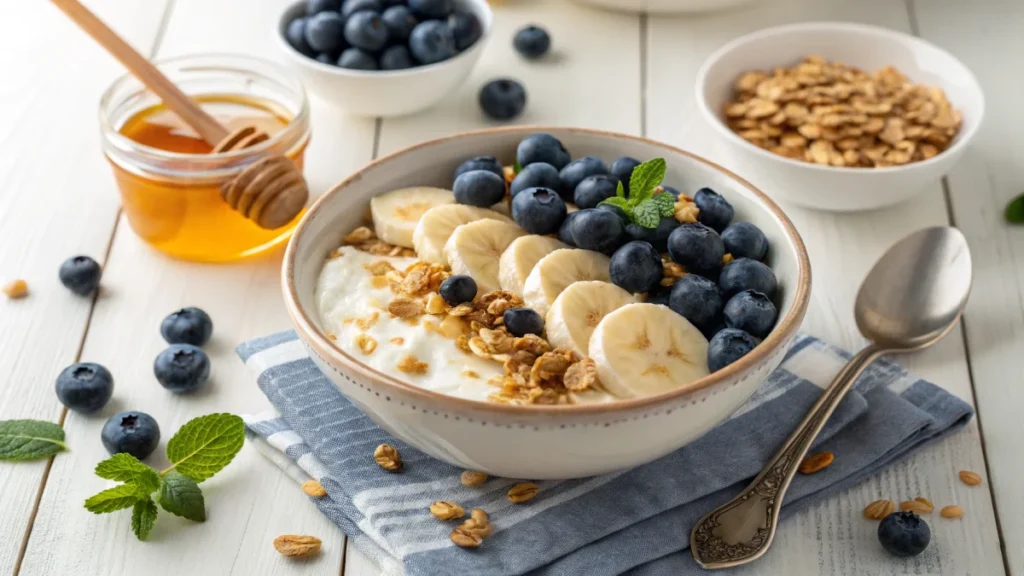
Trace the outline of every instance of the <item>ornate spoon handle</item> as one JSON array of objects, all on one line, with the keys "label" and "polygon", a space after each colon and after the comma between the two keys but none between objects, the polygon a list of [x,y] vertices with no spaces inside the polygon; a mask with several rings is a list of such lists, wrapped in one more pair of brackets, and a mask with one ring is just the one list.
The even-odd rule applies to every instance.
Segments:
[{"label": "ornate spoon handle", "polygon": [[885,352],[873,343],[856,354],[840,371],[799,425],[778,451],[743,492],[728,502],[703,517],[693,528],[690,539],[691,553],[702,567],[712,569],[732,567],[748,563],[761,557],[768,549],[773,539],[778,522],[778,516],[785,493],[800,463],[827,420],[857,378],[870,363]]}]

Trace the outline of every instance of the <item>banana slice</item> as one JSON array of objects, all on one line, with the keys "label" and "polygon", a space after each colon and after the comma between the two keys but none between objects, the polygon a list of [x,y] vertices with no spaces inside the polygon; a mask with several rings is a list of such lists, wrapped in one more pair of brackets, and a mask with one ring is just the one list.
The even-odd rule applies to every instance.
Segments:
[{"label": "banana slice", "polygon": [[524,284],[523,297],[526,304],[545,317],[551,305],[561,292],[571,284],[578,281],[594,280],[609,281],[609,258],[597,252],[580,249],[559,249],[542,258],[532,269]]},{"label": "banana slice", "polygon": [[589,356],[589,344],[592,333],[599,323],[606,315],[619,308],[637,301],[632,294],[612,283],[600,281],[582,281],[573,283],[560,293],[552,304],[546,316],[545,328],[548,341],[553,347],[572,350],[583,356]]},{"label": "banana slice", "polygon": [[596,327],[589,342],[589,355],[595,362],[600,383],[611,393],[623,398],[653,395],[677,388],[709,374],[706,358],[708,343],[699,330],[683,317],[662,304],[634,303],[622,307],[606,315]]},{"label": "banana slice", "polygon": [[528,235],[516,239],[502,254],[499,261],[499,283],[502,289],[517,294],[522,295],[525,282],[530,273],[539,260],[556,250],[569,248],[569,246],[553,238],[536,235]]},{"label": "banana slice", "polygon": [[506,222],[512,222],[509,218],[495,211],[472,206],[457,204],[447,204],[431,208],[424,213],[416,226],[412,237],[415,250],[419,260],[439,264],[448,264],[444,252],[444,248],[453,231],[460,225],[479,220],[488,219]]},{"label": "banana slice", "polygon": [[498,272],[500,256],[515,239],[526,234],[524,230],[515,224],[496,220],[486,219],[461,225],[456,228],[447,241],[444,252],[453,274],[463,274],[471,276],[476,282],[479,296],[499,288]]},{"label": "banana slice", "polygon": [[371,213],[377,236],[390,244],[414,249],[413,234],[418,222],[423,214],[433,207],[445,204],[453,204],[455,201],[453,193],[449,190],[429,187],[415,187],[396,190],[372,198],[370,203]]}]

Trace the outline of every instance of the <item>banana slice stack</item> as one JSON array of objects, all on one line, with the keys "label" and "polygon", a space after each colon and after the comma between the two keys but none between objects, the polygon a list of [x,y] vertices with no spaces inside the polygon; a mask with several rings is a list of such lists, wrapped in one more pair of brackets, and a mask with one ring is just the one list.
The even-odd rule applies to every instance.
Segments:
[{"label": "banana slice stack", "polygon": [[570,285],[557,296],[546,315],[546,335],[549,342],[554,348],[569,349],[584,357],[589,355],[589,343],[592,334],[603,318],[613,311],[623,306],[636,302],[635,297],[627,291],[609,282],[599,281],[580,281]]},{"label": "banana slice stack", "polygon": [[453,274],[463,274],[471,276],[475,281],[480,295],[500,288],[499,275],[499,259],[511,243],[518,238],[526,235],[525,231],[516,224],[497,220],[485,219],[461,225],[455,228],[445,245],[444,253]]},{"label": "banana slice stack", "polygon": [[417,224],[413,233],[413,243],[418,259],[437,264],[448,264],[444,251],[445,246],[455,229],[461,225],[480,220],[496,220],[501,222],[512,223],[511,219],[497,212],[488,209],[458,204],[446,204],[431,208],[424,213]]},{"label": "banana slice stack", "polygon": [[569,246],[553,238],[536,235],[527,235],[515,239],[505,250],[502,254],[499,261],[499,283],[502,289],[519,295],[523,294],[525,282],[536,264],[543,258],[556,250],[569,248]]},{"label": "banana slice stack", "polygon": [[609,281],[609,258],[597,252],[581,249],[561,249],[553,252],[540,259],[530,272],[524,284],[523,297],[526,304],[544,317],[557,297],[570,285],[579,281],[594,280]]}]

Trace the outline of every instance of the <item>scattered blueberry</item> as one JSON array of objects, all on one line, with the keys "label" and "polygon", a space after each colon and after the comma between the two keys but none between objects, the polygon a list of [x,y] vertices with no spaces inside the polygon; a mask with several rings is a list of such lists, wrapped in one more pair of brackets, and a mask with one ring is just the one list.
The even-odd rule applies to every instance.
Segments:
[{"label": "scattered blueberry", "polygon": [[504,179],[487,170],[473,170],[462,174],[454,181],[453,192],[457,203],[481,207],[488,207],[500,201],[505,196],[505,183]]},{"label": "scattered blueberry", "polygon": [[763,260],[768,250],[768,241],[763,232],[753,224],[749,222],[737,222],[728,226],[721,234],[726,251],[736,258],[750,258],[758,261]]},{"label": "scattered blueberry", "polygon": [[388,31],[390,41],[394,43],[406,43],[412,31],[419,22],[417,19],[406,6],[397,5],[388,8],[382,13],[381,18],[385,25]]},{"label": "scattered blueberry", "polygon": [[878,539],[884,549],[895,555],[903,557],[910,557],[918,555],[926,549],[930,541],[931,534],[928,524],[916,514],[910,511],[893,512],[884,518],[880,523],[877,530]]},{"label": "scattered blueberry", "polygon": [[324,11],[309,18],[305,27],[305,37],[308,44],[314,51],[336,54],[344,48],[346,23],[344,18],[337,11]]},{"label": "scattered blueberry", "polygon": [[538,187],[523,190],[512,199],[511,208],[512,217],[517,224],[531,234],[546,235],[556,233],[559,229],[567,214],[566,205],[560,196],[552,189]]},{"label": "scattered blueberry", "polygon": [[352,47],[343,51],[336,64],[340,67],[349,69],[370,71],[379,69],[377,61],[374,56],[358,48]]},{"label": "scattered blueberry", "polygon": [[344,39],[352,46],[370,52],[375,52],[382,49],[388,43],[389,33],[379,13],[367,11],[360,11],[351,15],[344,24]]},{"label": "scattered blueberry", "polygon": [[80,255],[65,260],[61,265],[59,271],[59,277],[62,284],[67,288],[78,295],[85,296],[91,294],[98,288],[102,272],[99,264],[90,257]]},{"label": "scattered blueberry", "polygon": [[610,167],[610,174],[616,177],[623,185],[628,197],[629,187],[629,182],[634,168],[642,163],[638,160],[631,157],[620,157],[613,162]]},{"label": "scattered blueberry", "polygon": [[777,318],[777,310],[772,301],[764,294],[751,290],[745,290],[731,297],[726,304],[723,311],[726,326],[730,328],[737,328],[759,338],[765,338],[774,326]]},{"label": "scattered blueberry", "polygon": [[574,212],[568,213],[565,219],[559,228],[557,235],[558,240],[570,246],[575,247],[576,245],[572,237],[571,224],[575,217],[581,212],[576,211]]},{"label": "scattered blueberry", "polygon": [[577,185],[573,196],[574,202],[580,209],[589,208],[594,208],[603,200],[615,196],[619,180],[613,176],[605,174],[596,174],[585,178]]},{"label": "scattered blueberry", "polygon": [[717,232],[723,231],[730,223],[734,214],[734,210],[730,203],[721,196],[709,188],[701,188],[694,196],[694,202],[699,209],[698,221],[713,229]]},{"label": "scattered blueberry", "polygon": [[690,271],[700,273],[715,270],[721,267],[724,254],[724,245],[719,235],[714,230],[703,224],[699,223],[685,223],[675,228],[670,235],[668,241],[668,250],[673,260],[686,268]]},{"label": "scattered blueberry", "polygon": [[106,368],[99,364],[84,362],[73,364],[64,369],[58,376],[56,380],[56,391],[59,401],[70,409],[80,413],[91,413],[102,409],[110,399],[113,391],[113,378],[111,374]]},{"label": "scattered blueberry", "polygon": [[618,216],[623,222],[624,226],[628,224],[629,220],[628,216],[625,211],[621,208],[617,206],[611,204],[603,203],[599,203],[596,209],[610,212]]},{"label": "scattered blueberry", "polygon": [[518,81],[506,78],[501,78],[486,83],[479,92],[479,104],[486,115],[494,120],[510,120],[520,115],[525,108],[527,98],[525,90]]},{"label": "scattered blueberry", "polygon": [[310,16],[331,10],[335,12],[341,10],[341,0],[306,0],[306,16]]},{"label": "scattered blueberry", "polygon": [[324,64],[331,65],[336,65],[337,59],[330,54],[326,53],[320,53],[316,55],[315,60]]},{"label": "scattered blueberry", "polygon": [[111,455],[118,453],[127,453],[141,460],[149,456],[155,449],[159,443],[160,435],[159,427],[155,419],[146,413],[134,411],[125,411],[112,416],[104,425],[101,431],[101,439],[104,446]]},{"label": "scattered blueberry", "polygon": [[439,288],[439,294],[449,305],[454,306],[464,303],[473,301],[476,296],[478,288],[474,280],[469,275],[453,275],[443,281]]},{"label": "scattered blueberry", "polygon": [[348,18],[353,14],[359,11],[370,11],[379,13],[384,9],[378,0],[344,0],[342,5],[341,12],[343,17]]},{"label": "scattered blueberry", "polygon": [[562,183],[562,187],[568,193],[572,193],[580,183],[586,178],[590,176],[609,173],[606,165],[598,158],[591,156],[587,156],[571,162],[565,166],[560,171],[560,178]]},{"label": "scattered blueberry", "polygon": [[213,327],[212,320],[206,312],[196,307],[187,307],[172,313],[163,319],[160,328],[161,335],[169,344],[189,344],[200,347],[206,344],[212,335]]},{"label": "scattered blueberry", "polygon": [[733,328],[724,328],[716,333],[709,341],[707,360],[709,371],[715,372],[736,361],[747,354],[759,344],[760,340],[741,330]]},{"label": "scattered blueberry", "polygon": [[777,287],[777,280],[771,268],[759,261],[748,258],[741,258],[731,262],[723,267],[718,281],[723,294],[728,298],[744,290],[754,290],[764,294],[770,298],[774,298]]},{"label": "scattered blueberry", "polygon": [[544,328],[544,321],[540,314],[529,308],[513,308],[506,310],[503,314],[503,323],[511,335],[518,337],[523,337],[527,334],[541,335]]},{"label": "scattered blueberry", "polygon": [[649,293],[648,297],[646,301],[648,303],[662,305],[667,307],[670,306],[670,300],[671,290],[666,290],[662,289]]},{"label": "scattered blueberry", "polygon": [[660,218],[657,228],[647,228],[634,223],[628,223],[626,226],[626,232],[632,240],[640,240],[650,243],[660,253],[666,252],[670,235],[680,224],[675,218],[670,216]]},{"label": "scattered blueberry", "polygon": [[415,64],[409,51],[405,45],[398,44],[385,49],[380,58],[380,66],[382,70],[398,70],[412,68]]},{"label": "scattered blueberry", "polygon": [[286,26],[285,37],[290,46],[300,53],[308,57],[313,57],[316,52],[309,44],[306,39],[305,34],[307,18],[300,17],[293,20]]},{"label": "scattered blueberry", "polygon": [[510,184],[510,194],[513,198],[521,191],[528,188],[543,187],[554,190],[560,194],[566,200],[571,200],[571,198],[566,198],[561,187],[561,181],[559,177],[559,171],[549,164],[542,162],[535,162],[524,167],[516,176]]},{"label": "scattered blueberry", "polygon": [[723,299],[717,286],[713,281],[693,273],[681,277],[673,286],[670,298],[670,308],[691,322],[694,326],[703,331],[710,330],[718,323],[723,307]]},{"label": "scattered blueberry", "polygon": [[571,232],[575,245],[580,248],[597,251],[610,255],[623,244],[626,238],[624,229],[625,225],[622,219],[612,212],[600,209],[585,209],[578,212],[572,223]]},{"label": "scattered blueberry", "polygon": [[517,162],[524,167],[536,162],[548,163],[559,171],[570,162],[571,158],[569,153],[558,139],[547,133],[535,133],[522,140],[517,147]]},{"label": "scattered blueberry", "polygon": [[418,17],[423,18],[443,19],[450,15],[454,10],[454,0],[408,0],[408,6]]},{"label": "scattered blueberry", "polygon": [[551,42],[550,37],[546,30],[536,25],[528,25],[517,32],[514,37],[513,44],[516,51],[526,58],[531,59],[536,59],[541,57],[548,52]]},{"label": "scattered blueberry", "polygon": [[650,243],[641,241],[631,241],[618,248],[611,257],[609,268],[610,280],[615,284],[631,293],[648,292],[658,285],[663,275],[661,258],[658,252]]},{"label": "scattered blueberry", "polygon": [[455,40],[450,29],[445,22],[434,20],[420,22],[410,33],[409,46],[414,57],[422,64],[430,64],[446,60],[455,55],[456,51]]},{"label": "scattered blueberry", "polygon": [[466,49],[473,45],[482,35],[482,26],[479,20],[475,14],[468,12],[454,12],[448,19],[448,25],[452,32],[458,50],[461,51]]},{"label": "scattered blueberry", "polygon": [[208,356],[198,347],[188,344],[173,344],[158,355],[154,362],[154,373],[161,386],[175,393],[189,392],[195,390],[204,384],[210,375],[210,362]]},{"label": "scattered blueberry", "polygon": [[494,156],[478,156],[465,161],[457,167],[454,173],[453,180],[458,178],[462,173],[474,170],[487,170],[504,179],[504,171],[502,166]]}]

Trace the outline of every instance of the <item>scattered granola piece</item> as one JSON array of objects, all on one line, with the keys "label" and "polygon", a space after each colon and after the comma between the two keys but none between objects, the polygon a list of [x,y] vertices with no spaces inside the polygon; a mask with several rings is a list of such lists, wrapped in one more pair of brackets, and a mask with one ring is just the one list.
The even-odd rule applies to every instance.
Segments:
[{"label": "scattered granola piece", "polygon": [[379,343],[371,336],[364,333],[360,333],[355,336],[354,342],[364,355],[371,355],[376,349]]},{"label": "scattered granola piece", "polygon": [[465,548],[475,548],[480,546],[484,539],[475,532],[467,530],[461,525],[454,529],[450,536],[450,538],[457,546]]},{"label": "scattered granola piece", "polygon": [[876,520],[880,520],[884,518],[895,511],[895,503],[890,500],[876,500],[868,505],[863,512],[865,518]]},{"label": "scattered granola piece", "polygon": [[724,253],[722,260],[722,264],[723,266],[733,261],[735,259],[734,258],[731,253],[726,253],[725,255]]},{"label": "scattered granola piece", "polygon": [[389,285],[387,278],[384,276],[372,276],[370,280],[372,288],[377,289],[382,289],[388,287]]},{"label": "scattered granola piece", "polygon": [[398,471],[402,464],[400,456],[397,450],[393,447],[387,444],[381,444],[374,450],[374,459],[379,466],[384,469],[390,471]]},{"label": "scattered granola piece", "polygon": [[955,519],[962,517],[964,512],[961,506],[955,505],[948,505],[943,507],[940,511],[940,515],[945,518]]},{"label": "scattered granola piece", "polygon": [[480,375],[476,372],[471,370],[465,370],[460,373],[461,376],[468,378],[475,379],[479,379]]},{"label": "scattered granola piece", "polygon": [[522,337],[515,338],[513,342],[513,349],[519,351],[525,351],[538,356],[551,351],[551,345],[544,339],[534,334],[527,334]]},{"label": "scattered granola piece", "polygon": [[965,484],[969,486],[974,486],[978,485],[982,483],[982,479],[980,475],[972,471],[963,470],[959,472],[959,477],[961,481]]},{"label": "scattered granola piece", "polygon": [[477,487],[483,485],[488,479],[488,475],[484,473],[470,470],[464,470],[461,475],[460,480],[463,485],[469,487]]},{"label": "scattered granola piece", "polygon": [[407,355],[397,365],[398,370],[404,373],[418,375],[423,375],[427,373],[429,366],[427,363],[419,361],[414,355]]},{"label": "scattered granola piece", "polygon": [[400,346],[404,344],[405,340],[403,337],[394,337],[389,340],[389,343],[396,346]]},{"label": "scattered granola piece", "polygon": [[370,272],[374,276],[384,276],[389,272],[395,270],[394,266],[389,262],[385,260],[379,260],[366,265],[365,263],[364,268]]},{"label": "scattered granola piece", "polygon": [[415,318],[423,314],[424,311],[422,303],[419,301],[404,297],[397,297],[388,304],[388,312],[399,318]]},{"label": "scattered granola piece", "polygon": [[447,313],[451,316],[458,317],[465,316],[473,312],[476,309],[472,303],[467,302],[454,307]]},{"label": "scattered granola piece", "polygon": [[26,297],[29,292],[27,282],[21,279],[16,279],[5,285],[2,290],[7,297],[11,299],[18,299]]},{"label": "scattered granola piece", "polygon": [[934,504],[928,499],[924,497],[917,497],[913,500],[927,507],[929,514],[934,508]]},{"label": "scattered granola piece", "polygon": [[427,314],[436,315],[444,313],[447,309],[447,305],[442,297],[437,293],[432,291],[427,298],[426,307]]},{"label": "scattered granola piece", "polygon": [[583,358],[581,361],[571,365],[564,374],[563,381],[565,388],[571,391],[578,392],[597,387],[598,381],[596,363],[590,358]]},{"label": "scattered granola piece", "polygon": [[493,531],[488,515],[481,509],[477,508],[472,510],[470,518],[465,521],[452,532],[450,536],[451,540],[457,545],[461,547],[478,547],[482,542],[484,538],[490,536]]},{"label": "scattered granola piece", "polygon": [[522,503],[533,499],[538,493],[539,487],[536,483],[530,482],[523,482],[515,485],[510,488],[507,493],[507,496],[510,501],[514,503]]},{"label": "scattered granola piece", "polygon": [[457,503],[450,501],[440,500],[432,503],[429,508],[432,515],[441,520],[448,520],[462,518],[464,515],[464,509]]},{"label": "scattered granola piece", "polygon": [[312,497],[323,497],[327,495],[326,489],[316,480],[310,480],[304,483],[303,483],[301,487],[304,493]]},{"label": "scattered granola piece", "polygon": [[360,226],[347,235],[343,239],[343,243],[347,245],[353,245],[363,243],[376,237],[373,231],[369,228],[365,226]]},{"label": "scattered granola piece", "polygon": [[923,503],[916,500],[912,500],[908,501],[904,501],[900,503],[900,510],[905,511],[911,511],[919,515],[927,514],[931,512],[933,508]]},{"label": "scattered granola piece", "polygon": [[834,460],[834,455],[830,452],[820,452],[806,457],[800,464],[798,468],[799,472],[806,475],[815,473],[829,466]]},{"label": "scattered granola piece", "polygon": [[366,317],[357,319],[355,321],[356,326],[363,331],[367,331],[374,326],[377,322],[380,316],[379,312],[375,311],[367,315]]},{"label": "scattered granola piece", "polygon": [[303,535],[283,535],[276,538],[273,542],[275,549],[282,555],[288,557],[308,557],[317,554],[320,550],[322,545],[322,541],[316,537]]}]

